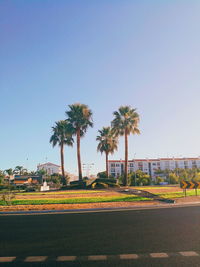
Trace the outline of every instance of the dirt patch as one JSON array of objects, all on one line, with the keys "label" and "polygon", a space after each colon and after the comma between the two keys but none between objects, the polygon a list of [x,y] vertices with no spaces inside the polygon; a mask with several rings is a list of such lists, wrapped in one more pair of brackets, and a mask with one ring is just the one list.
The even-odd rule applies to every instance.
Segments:
[{"label": "dirt patch", "polygon": [[82,209],[86,209],[103,208],[132,207],[138,206],[155,205],[159,205],[159,203],[154,201],[146,201],[142,202],[138,201],[139,202],[114,202],[110,203],[110,202],[99,203],[71,204],[57,204],[37,205],[26,205],[6,206],[0,206],[0,211],[24,211],[43,210],[53,210]]},{"label": "dirt patch", "polygon": [[189,203],[193,202],[200,203],[200,196],[188,196],[186,197],[178,198],[174,199],[176,200],[176,203]]},{"label": "dirt patch", "polygon": [[147,191],[153,194],[168,193],[179,192],[183,192],[183,188],[182,190],[181,188],[177,186],[169,187],[171,186],[167,187],[166,186],[164,187],[149,187],[147,188],[143,187],[145,188],[140,187],[138,188],[136,187],[135,189]]}]

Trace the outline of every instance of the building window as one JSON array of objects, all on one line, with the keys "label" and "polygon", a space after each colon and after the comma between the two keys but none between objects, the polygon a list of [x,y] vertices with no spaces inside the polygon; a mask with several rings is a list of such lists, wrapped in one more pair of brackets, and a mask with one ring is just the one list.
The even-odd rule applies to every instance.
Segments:
[{"label": "building window", "polygon": [[115,164],[113,163],[111,163],[111,167],[115,167]]}]

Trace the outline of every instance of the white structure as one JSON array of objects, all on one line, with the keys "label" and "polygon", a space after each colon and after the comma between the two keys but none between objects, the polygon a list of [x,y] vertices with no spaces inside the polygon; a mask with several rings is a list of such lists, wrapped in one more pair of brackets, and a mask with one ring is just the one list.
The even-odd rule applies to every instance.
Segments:
[{"label": "white structure", "polygon": [[44,181],[43,186],[42,185],[40,191],[49,191],[49,186],[48,186],[46,181]]},{"label": "white structure", "polygon": [[61,174],[61,166],[48,162],[48,163],[43,164],[39,164],[37,167],[37,171],[41,170],[45,170],[49,176],[50,175],[51,175],[55,173],[57,174]]},{"label": "white structure", "polygon": [[[133,172],[137,170],[140,170],[148,174],[153,178],[157,175],[155,175],[156,170],[164,170],[166,169],[173,170],[177,168],[186,168],[184,169],[200,168],[200,158],[160,158],[158,159],[139,159],[129,160],[128,163],[128,173]],[[109,160],[109,175],[116,177],[120,176],[124,172],[125,162],[124,160]]]}]

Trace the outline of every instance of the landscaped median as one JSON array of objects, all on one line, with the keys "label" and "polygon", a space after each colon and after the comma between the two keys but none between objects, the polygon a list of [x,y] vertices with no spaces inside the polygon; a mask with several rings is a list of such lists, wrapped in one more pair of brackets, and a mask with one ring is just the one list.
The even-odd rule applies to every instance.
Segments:
[{"label": "landscaped median", "polygon": [[[160,205],[161,203],[152,198],[147,198],[143,196],[139,195],[130,194],[127,190],[124,193],[117,190],[112,189],[106,190],[107,189],[93,190],[83,190],[69,190],[46,192],[16,192],[14,197],[9,204],[2,200],[0,200],[0,211],[13,211],[40,210],[47,210],[82,209],[109,208],[144,206],[149,205]],[[200,201],[200,190],[196,191],[199,196],[195,197],[195,190],[187,190],[187,196],[189,197],[184,197],[184,192],[177,186],[149,186],[147,187],[132,187],[132,189],[137,189],[143,191],[147,191],[158,196],[168,199],[175,199],[176,203],[181,202]]]},{"label": "landscaped median", "polygon": [[75,209],[86,209],[97,208],[128,207],[142,205],[149,205],[155,203],[152,199],[130,194],[124,194],[110,190],[76,190],[72,191],[65,191],[43,192],[34,192],[26,193],[24,192],[15,194],[15,198],[10,201],[9,206],[5,201],[1,200],[0,203],[0,211],[8,211],[31,210],[52,210]]},{"label": "landscaped median", "polygon": [[[32,205],[59,204],[75,204],[90,203],[109,202],[129,202],[140,201],[144,201],[151,200],[148,198],[140,197],[131,195],[127,195],[125,196],[97,197],[90,197],[70,198],[54,199],[48,198],[50,199],[24,199],[26,200],[16,199],[11,201],[11,205]],[[0,205],[5,205],[7,204],[3,201],[0,201]]]}]

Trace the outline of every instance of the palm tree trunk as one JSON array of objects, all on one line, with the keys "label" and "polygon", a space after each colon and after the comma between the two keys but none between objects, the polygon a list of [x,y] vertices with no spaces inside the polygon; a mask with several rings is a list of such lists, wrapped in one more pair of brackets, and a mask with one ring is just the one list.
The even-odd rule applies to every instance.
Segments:
[{"label": "palm tree trunk", "polygon": [[127,185],[128,171],[128,135],[126,130],[125,133],[125,169],[124,178],[123,185],[125,186]]},{"label": "palm tree trunk", "polygon": [[66,185],[65,175],[64,166],[64,146],[65,145],[61,144],[60,153],[61,159],[61,163],[62,177],[62,181],[63,185]]},{"label": "palm tree trunk", "polygon": [[106,151],[106,175],[107,179],[109,175],[108,172],[108,153]]},{"label": "palm tree trunk", "polygon": [[78,129],[77,132],[77,153],[78,167],[79,177],[79,181],[82,181],[82,172],[81,163],[80,148],[80,129]]}]

